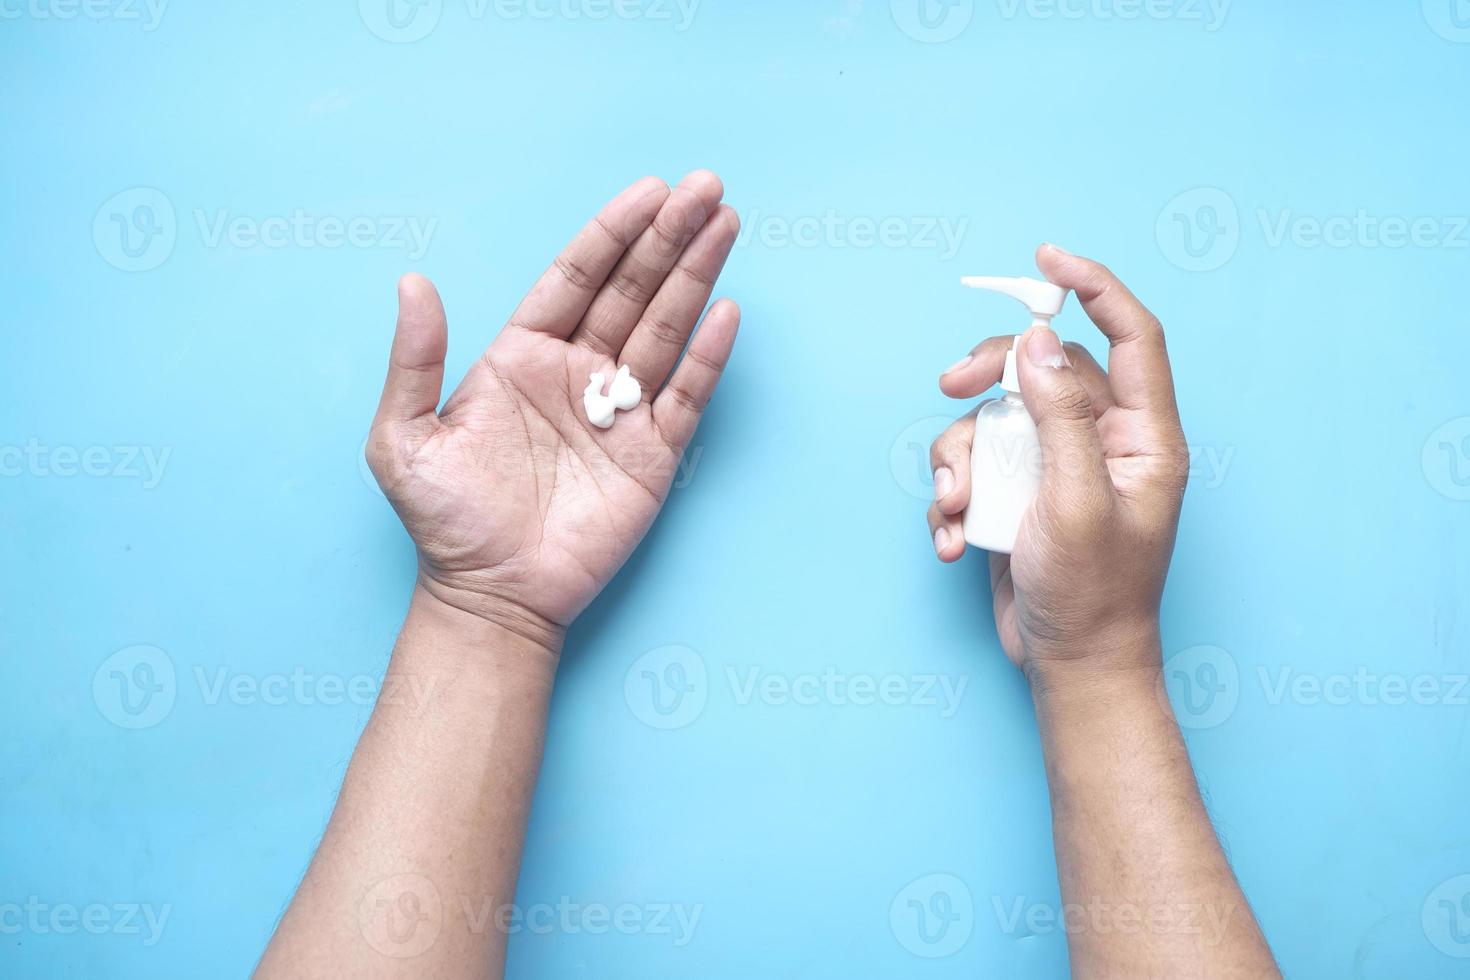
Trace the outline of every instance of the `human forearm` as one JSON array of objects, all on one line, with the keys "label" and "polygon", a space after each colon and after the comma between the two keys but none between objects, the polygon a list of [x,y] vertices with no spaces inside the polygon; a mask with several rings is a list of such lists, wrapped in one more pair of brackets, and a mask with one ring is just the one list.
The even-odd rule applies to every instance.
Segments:
[{"label": "human forearm", "polygon": [[1269,977],[1278,975],[1267,944],[1237,883],[1203,805],[1182,737],[1159,683],[1160,650],[1157,632],[1145,627],[1123,642],[1126,648],[1109,652],[1106,667],[1086,658],[1059,658],[1029,672],[1041,732],[1052,801],[1054,837],[1073,972],[1076,977]]},{"label": "human forearm", "polygon": [[[618,571],[654,520],[734,345],[740,308],[724,299],[704,310],[740,227],[717,176],[700,169],[672,189],[655,177],[636,181],[606,205],[554,261],[446,400],[443,389],[449,325],[441,298],[430,281],[412,273],[399,280],[397,321],[383,391],[365,449],[366,461],[417,547],[420,579],[379,700],[352,760],[329,829],[258,970],[262,976],[499,976],[526,823],[541,756],[548,704],[564,631]],[[620,404],[612,428],[594,424],[583,401],[594,379],[621,376],[637,381],[638,403]]]},{"label": "human forearm", "polygon": [[[561,252],[446,400],[443,388],[449,324],[438,290],[423,276],[405,275],[398,284],[398,316],[381,400],[365,448],[365,459],[418,549],[420,579],[379,700],[348,771],[335,812],[313,862],[260,965],[261,976],[499,976],[526,823],[541,755],[548,704],[564,631],[618,571],[653,522],[731,352],[741,316],[737,304],[723,298],[704,309],[740,229],[717,175],[698,169],[673,188],[655,177],[636,181],[607,204]],[[612,427],[594,421],[585,401],[608,376],[636,381],[637,403],[619,402]]]},{"label": "human forearm", "polygon": [[444,602],[418,587],[385,678],[383,692],[355,752],[336,807],[317,854],[260,965],[259,976],[496,976],[503,965],[505,934],[497,925],[497,910],[512,903],[522,840],[541,755],[548,704],[559,650]]}]

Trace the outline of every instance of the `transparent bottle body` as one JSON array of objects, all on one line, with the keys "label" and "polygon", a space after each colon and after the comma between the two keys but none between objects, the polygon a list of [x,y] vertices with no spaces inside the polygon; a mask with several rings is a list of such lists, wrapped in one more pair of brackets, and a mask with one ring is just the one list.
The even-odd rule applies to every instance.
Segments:
[{"label": "transparent bottle body", "polygon": [[1019,394],[1007,393],[1004,397],[983,403],[978,411],[971,461],[971,499],[963,517],[963,532],[968,544],[993,552],[1009,554],[1013,551],[1019,528],[1039,489],[1041,469],[1040,448],[1036,428]]}]

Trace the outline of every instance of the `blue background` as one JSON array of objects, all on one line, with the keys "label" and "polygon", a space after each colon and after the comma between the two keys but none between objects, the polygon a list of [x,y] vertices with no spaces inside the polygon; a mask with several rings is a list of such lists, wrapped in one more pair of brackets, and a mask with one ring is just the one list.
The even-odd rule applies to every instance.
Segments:
[{"label": "blue background", "polygon": [[[38,0],[0,20],[0,196],[3,598],[0,608],[0,906],[144,903],[170,913],[158,942],[123,928],[66,932],[0,915],[0,976],[241,976],[254,965],[319,836],[368,708],[324,697],[210,696],[218,678],[379,678],[414,576],[411,546],[359,461],[391,337],[396,276],[415,268],[435,278],[450,310],[452,377],[480,351],[555,251],[604,200],[638,175],[718,169],[747,230],[719,287],[746,311],[734,363],[697,438],[695,467],[630,565],[573,631],[558,684],[518,901],[699,906],[694,939],[565,931],[511,938],[512,976],[1058,977],[1067,962],[1060,930],[1005,927],[1011,908],[1058,905],[1044,776],[1027,690],[994,641],[982,559],[941,568],[925,532],[926,443],[959,407],[937,392],[936,375],[985,336],[1025,326],[1018,307],[957,287],[962,273],[1025,274],[1042,239],[1106,260],[1167,323],[1186,428],[1198,459],[1163,612],[1172,686],[1213,816],[1282,965],[1291,977],[1459,977],[1470,949],[1441,912],[1470,889],[1466,724],[1470,492],[1466,233],[1470,11],[1445,3],[1234,2],[1222,21],[1185,0],[1129,20],[1104,0],[1014,9],[1007,0],[934,7],[928,30],[902,2],[700,3],[687,26],[646,0],[641,17],[538,16],[444,0],[396,36],[370,3],[170,3],[160,21],[61,19],[59,0]],[[964,680],[960,707],[743,699],[729,672],[795,679],[831,668],[849,677]],[[252,223],[295,213],[437,222],[421,258],[388,241],[332,248],[309,236],[253,248],[208,235],[220,214]],[[680,728],[659,729],[625,677],[648,651],[675,644],[706,669],[702,708]],[[139,644],[174,678],[152,723],[130,730],[104,661]],[[1276,694],[1280,679],[1354,677],[1428,679],[1438,693],[1404,705],[1355,687],[1344,699]],[[913,880],[940,881],[962,911],[945,958],[905,918]],[[161,195],[168,205],[129,260],[112,220]],[[64,460],[18,463],[26,446],[99,450],[100,475],[70,475]],[[1057,327],[1102,354],[1106,346],[1073,303]],[[116,447],[170,453],[155,486]],[[1418,243],[1388,247],[1384,221],[1429,219]],[[1314,244],[1311,223],[1363,214],[1343,239]],[[887,243],[864,239],[863,223],[897,219]],[[964,228],[952,250],[927,225]]]}]

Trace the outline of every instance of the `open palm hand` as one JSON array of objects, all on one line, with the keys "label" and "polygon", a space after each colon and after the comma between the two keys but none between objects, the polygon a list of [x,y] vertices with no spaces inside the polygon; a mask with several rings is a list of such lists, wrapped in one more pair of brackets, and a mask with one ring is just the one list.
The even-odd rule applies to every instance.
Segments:
[{"label": "open palm hand", "polygon": [[[633,551],[655,518],[731,351],[739,323],[739,308],[727,299],[713,304],[696,334],[694,329],[738,233],[738,218],[721,200],[723,188],[715,174],[697,170],[672,190],[654,177],[638,181],[609,202],[554,262],[440,410],[447,338],[446,318],[438,294],[426,278],[409,275],[399,285],[400,312],[384,392],[368,445],[369,464],[418,547],[422,585],[446,601],[538,640],[557,634],[591,601]],[[611,429],[596,429],[583,413],[582,393],[594,371],[610,377],[625,364],[642,387],[642,403],[618,414]]]}]

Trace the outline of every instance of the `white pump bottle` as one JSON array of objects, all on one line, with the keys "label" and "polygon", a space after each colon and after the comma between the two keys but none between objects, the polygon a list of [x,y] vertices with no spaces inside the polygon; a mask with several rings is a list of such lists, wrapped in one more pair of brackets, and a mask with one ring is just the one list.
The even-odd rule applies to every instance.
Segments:
[{"label": "white pump bottle", "polygon": [[[1001,398],[985,401],[978,410],[971,460],[971,500],[962,518],[966,543],[993,553],[1011,554],[1021,523],[1040,489],[1041,453],[1036,427],[1022,400],[1016,361],[1016,338],[1006,356],[1001,388],[1006,392]],[[1052,318],[1061,312],[1069,290],[1031,277],[1008,278],[979,276],[962,278],[962,285],[1006,294],[1024,303],[1033,316],[1032,326],[1050,326]]]}]

